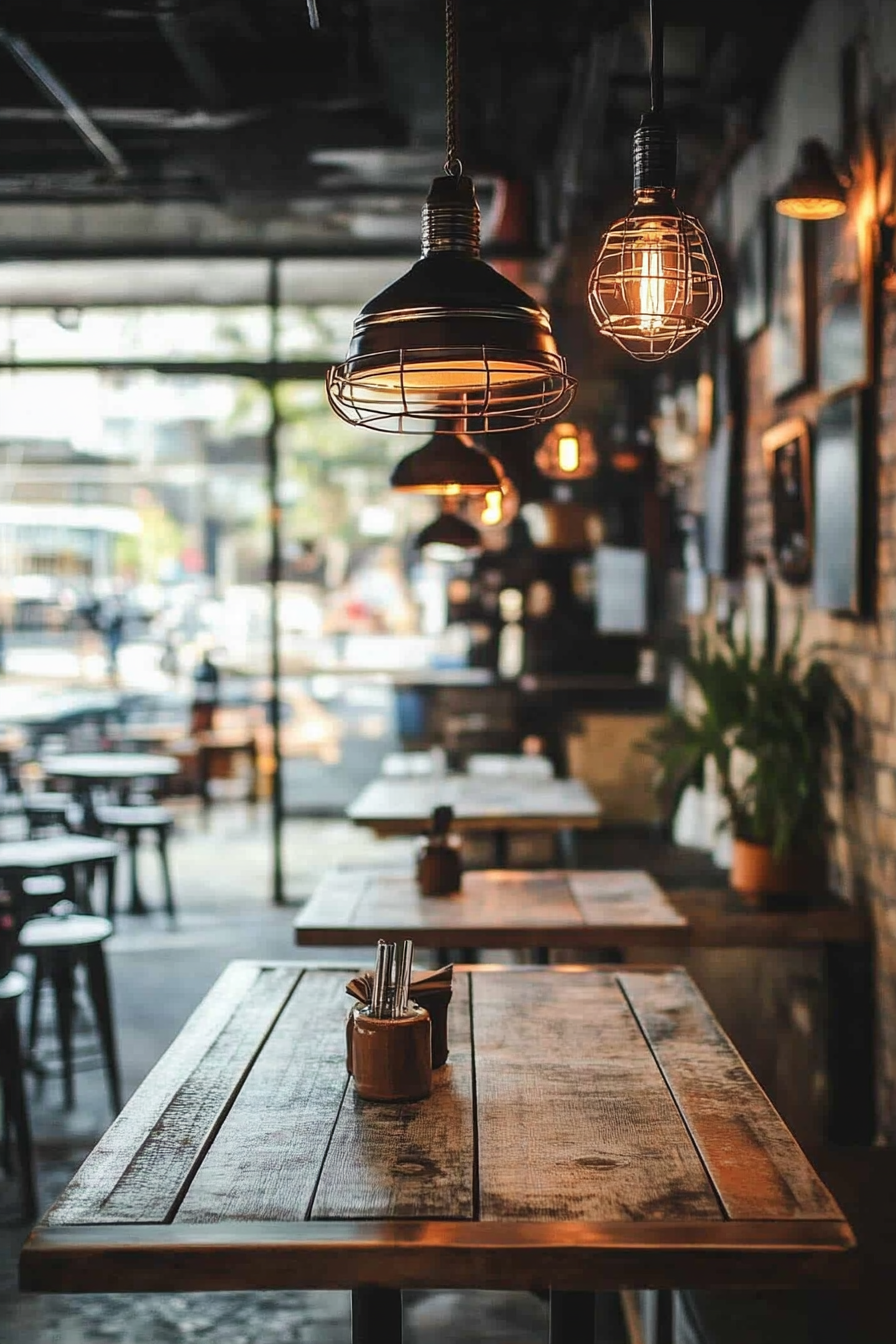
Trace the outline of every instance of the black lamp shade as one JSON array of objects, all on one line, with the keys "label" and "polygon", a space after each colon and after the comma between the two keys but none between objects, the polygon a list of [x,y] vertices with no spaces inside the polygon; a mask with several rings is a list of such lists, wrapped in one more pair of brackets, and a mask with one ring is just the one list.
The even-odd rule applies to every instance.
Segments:
[{"label": "black lamp shade", "polygon": [[814,139],[805,141],[801,144],[794,172],[778,193],[776,199],[776,209],[781,214],[799,219],[820,220],[837,217],[847,211],[846,190],[834,170],[829,154],[821,141]]},{"label": "black lamp shade", "polygon": [[421,530],[415,539],[414,546],[419,549],[435,545],[456,548],[463,551],[481,548],[482,541],[478,530],[453,512],[442,512],[434,521]]},{"label": "black lamp shade", "polygon": [[487,491],[500,488],[501,480],[490,457],[474,446],[468,438],[446,433],[438,433],[424,446],[402,458],[393,470],[390,480],[391,487],[399,492],[428,494],[437,496],[484,495]]}]

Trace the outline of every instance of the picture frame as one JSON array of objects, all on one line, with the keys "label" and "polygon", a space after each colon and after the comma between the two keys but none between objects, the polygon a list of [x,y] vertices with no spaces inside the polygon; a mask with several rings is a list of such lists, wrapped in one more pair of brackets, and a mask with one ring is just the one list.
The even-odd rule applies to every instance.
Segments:
[{"label": "picture frame", "polygon": [[818,222],[816,235],[818,303],[818,389],[830,396],[870,385],[873,375],[873,249],[870,226],[853,207],[840,217]]},{"label": "picture frame", "polygon": [[809,425],[803,417],[791,417],[765,432],[761,440],[771,496],[773,517],[773,553],[779,576],[792,585],[807,584],[812,574],[812,545],[813,529],[811,439]]},{"label": "picture frame", "polygon": [[734,308],[734,332],[737,340],[744,343],[751,341],[765,329],[770,320],[770,288],[769,284],[770,240],[770,222],[769,203],[766,198],[761,204],[751,224],[745,233],[737,249],[735,260],[736,292]]},{"label": "picture frame", "polygon": [[810,262],[811,238],[804,221],[774,213],[773,217],[771,262],[770,361],[770,391],[779,400],[811,382],[813,371],[813,350],[811,344],[811,271]]},{"label": "picture frame", "polygon": [[813,471],[814,527],[813,605],[843,615],[862,617],[870,613],[872,603],[874,556],[876,547],[875,508],[872,493],[873,486],[865,452],[868,419],[867,396],[859,390],[831,400],[821,408],[816,429]]}]

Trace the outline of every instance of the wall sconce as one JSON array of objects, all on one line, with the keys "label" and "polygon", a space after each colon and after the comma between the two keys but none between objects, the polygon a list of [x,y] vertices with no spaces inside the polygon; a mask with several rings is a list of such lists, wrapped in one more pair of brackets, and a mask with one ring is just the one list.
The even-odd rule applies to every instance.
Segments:
[{"label": "wall sconce", "polygon": [[835,171],[827,150],[819,139],[810,139],[801,143],[795,168],[791,176],[776,196],[776,209],[780,214],[799,219],[815,221],[834,218],[845,213],[847,208],[846,191],[842,181]]}]

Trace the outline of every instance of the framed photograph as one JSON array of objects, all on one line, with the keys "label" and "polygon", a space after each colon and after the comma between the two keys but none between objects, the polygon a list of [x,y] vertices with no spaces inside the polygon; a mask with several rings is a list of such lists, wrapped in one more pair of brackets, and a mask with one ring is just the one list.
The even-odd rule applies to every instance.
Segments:
[{"label": "framed photograph", "polygon": [[770,390],[774,396],[780,398],[808,383],[812,372],[812,352],[810,346],[810,268],[808,264],[809,236],[803,221],[775,213],[772,228],[770,341]]},{"label": "framed photograph", "polygon": [[773,550],[779,575],[790,584],[808,583],[812,569],[812,486],[810,430],[807,422],[799,416],[787,420],[766,432],[762,437],[762,446],[769,480],[773,511]]},{"label": "framed photograph", "polygon": [[818,369],[820,391],[830,394],[869,385],[872,379],[873,283],[872,243],[868,224],[859,221],[853,208],[838,218],[819,222],[816,228],[818,287]]},{"label": "framed photograph", "polygon": [[736,281],[736,296],[734,308],[734,327],[737,340],[743,342],[752,341],[769,323],[769,234],[770,230],[768,201],[763,201],[752,223],[742,239],[737,251],[735,263]]},{"label": "framed photograph", "polygon": [[873,558],[876,542],[869,476],[864,459],[863,447],[866,425],[865,400],[862,393],[854,392],[822,406],[817,426],[814,459],[814,540],[813,599],[817,607],[854,616],[866,615],[870,608],[873,583]]}]

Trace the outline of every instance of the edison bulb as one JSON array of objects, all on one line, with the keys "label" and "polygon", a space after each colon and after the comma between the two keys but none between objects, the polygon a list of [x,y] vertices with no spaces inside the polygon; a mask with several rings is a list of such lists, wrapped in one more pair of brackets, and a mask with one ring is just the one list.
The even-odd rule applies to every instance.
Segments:
[{"label": "edison bulb", "polygon": [[605,232],[588,284],[588,305],[600,331],[638,360],[657,361],[675,353],[709,326],[722,306],[722,287],[718,267],[707,236],[699,220],[680,211],[671,188],[638,188],[631,212]]},{"label": "edison bulb", "polygon": [[593,475],[597,468],[599,461],[591,433],[585,428],[580,428],[573,424],[564,422],[554,425],[535,454],[535,465],[541,473],[551,479],[558,480],[580,479]]}]

